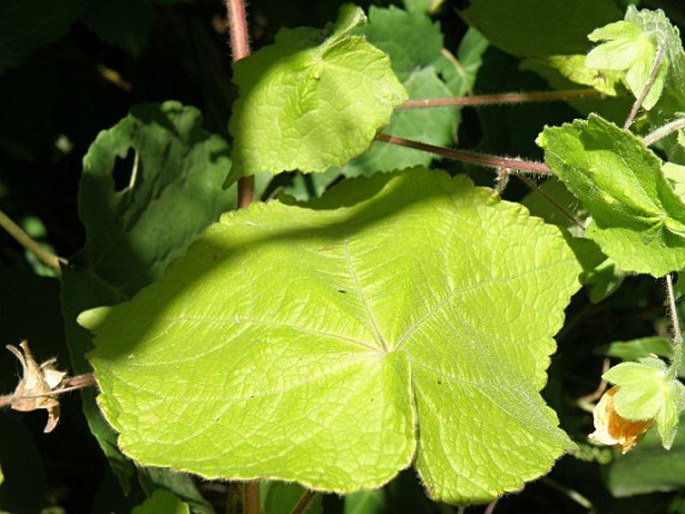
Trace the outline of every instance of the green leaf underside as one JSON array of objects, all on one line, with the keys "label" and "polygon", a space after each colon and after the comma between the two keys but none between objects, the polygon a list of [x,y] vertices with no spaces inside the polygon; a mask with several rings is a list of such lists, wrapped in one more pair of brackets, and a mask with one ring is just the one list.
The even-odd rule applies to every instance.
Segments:
[{"label": "green leaf underside", "polygon": [[321,172],[332,166],[338,166],[364,151],[371,143],[378,129],[389,121],[393,108],[407,98],[406,92],[392,71],[388,57],[361,37],[349,34],[353,28],[364,21],[363,13],[356,7],[345,5],[341,10],[340,20],[332,33],[307,28],[283,29],[277,34],[275,44],[262,49],[235,65],[234,81],[241,91],[228,126],[234,138],[233,160],[235,176],[263,171],[274,173],[297,169],[308,172]]},{"label": "green leaf underside", "polygon": [[663,175],[659,158],[642,144],[636,136],[593,114],[587,121],[581,120],[558,127],[546,128],[537,141],[545,149],[545,160],[573,194],[581,200],[593,219],[585,235],[597,242],[605,253],[623,269],[660,276],[685,267],[685,205]]},{"label": "green leaf underside", "polygon": [[100,405],[108,421],[119,431],[122,451],[144,464],[174,467],[207,476],[236,479],[271,478],[297,481],[315,489],[346,492],[383,485],[416,457],[416,467],[433,498],[452,503],[484,502],[546,472],[558,456],[573,446],[538,393],[546,381],[545,371],[554,348],[552,336],[563,323],[563,310],[577,286],[579,267],[557,229],[533,218],[519,205],[499,201],[490,190],[474,188],[468,179],[418,168],[346,182],[306,208],[273,203],[226,215],[168,269],[166,277],[143,291],[130,302],[84,314],[80,321],[96,332],[96,348],[90,355],[101,390]]}]

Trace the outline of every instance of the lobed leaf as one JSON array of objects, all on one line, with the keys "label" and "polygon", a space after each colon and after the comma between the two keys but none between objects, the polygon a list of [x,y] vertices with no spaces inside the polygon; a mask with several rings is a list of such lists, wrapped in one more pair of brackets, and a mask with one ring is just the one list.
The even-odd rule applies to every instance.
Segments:
[{"label": "lobed leaf", "polygon": [[82,314],[79,321],[96,332],[95,349],[90,356],[101,391],[99,404],[107,419],[118,432],[120,449],[142,464],[173,467],[210,477],[234,479],[273,478],[298,482],[318,490],[345,492],[380,486],[413,462],[433,499],[453,503],[485,502],[544,473],[572,443],[557,426],[557,418],[539,394],[566,304],[578,285],[579,266],[557,229],[529,216],[522,206],[501,201],[489,190],[474,187],[468,179],[416,168],[389,175],[346,181],[319,200],[303,206],[289,206],[274,202],[227,214],[169,268],[165,278],[140,292],[131,302]]}]

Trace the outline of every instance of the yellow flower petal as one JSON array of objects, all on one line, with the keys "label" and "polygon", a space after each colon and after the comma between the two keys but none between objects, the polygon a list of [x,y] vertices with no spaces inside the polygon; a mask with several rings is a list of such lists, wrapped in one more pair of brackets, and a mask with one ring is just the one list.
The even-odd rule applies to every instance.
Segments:
[{"label": "yellow flower petal", "polygon": [[623,454],[627,453],[641,440],[644,435],[654,424],[654,420],[631,421],[621,417],[615,410],[614,405],[614,396],[619,390],[621,386],[615,386],[604,393],[602,397],[593,410],[593,415],[595,430],[589,437],[592,442],[612,446],[620,446]]}]

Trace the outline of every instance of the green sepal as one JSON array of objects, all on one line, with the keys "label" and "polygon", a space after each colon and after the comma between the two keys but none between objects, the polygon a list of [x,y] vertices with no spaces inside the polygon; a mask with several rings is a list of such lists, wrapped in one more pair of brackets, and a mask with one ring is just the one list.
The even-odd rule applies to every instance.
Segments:
[{"label": "green sepal", "polygon": [[661,360],[654,357],[648,357],[636,362],[628,362],[619,364],[608,371],[603,375],[604,379],[621,387],[614,397],[615,411],[625,419],[636,421],[643,421],[653,419],[656,423],[663,447],[669,449],[673,442],[678,426],[679,416],[685,407],[685,386],[676,378],[669,378],[668,373],[668,366]]},{"label": "green sepal", "polygon": [[588,37],[592,42],[606,41],[589,52],[585,60],[585,66],[602,70],[614,70],[624,72],[623,80],[633,94],[637,98],[649,80],[653,81],[642,103],[643,107],[647,110],[651,109],[659,99],[662,93],[668,68],[668,60],[664,59],[659,66],[656,76],[652,80],[650,74],[655,61],[657,50],[656,45],[649,35],[638,26],[628,21],[619,21],[595,30]]}]

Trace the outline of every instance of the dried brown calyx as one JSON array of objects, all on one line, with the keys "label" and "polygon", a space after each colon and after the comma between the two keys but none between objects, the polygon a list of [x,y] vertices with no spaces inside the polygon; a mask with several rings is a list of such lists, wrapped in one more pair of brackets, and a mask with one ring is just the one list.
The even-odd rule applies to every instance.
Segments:
[{"label": "dried brown calyx", "polygon": [[44,429],[45,434],[51,432],[56,426],[59,420],[60,412],[59,400],[52,394],[61,387],[66,377],[66,372],[57,370],[55,366],[57,360],[52,358],[39,365],[33,356],[26,341],[22,341],[19,348],[8,344],[6,348],[17,357],[23,367],[23,374],[15,390],[10,397],[10,405],[13,410],[27,412],[45,408],[48,412],[48,420]]}]

